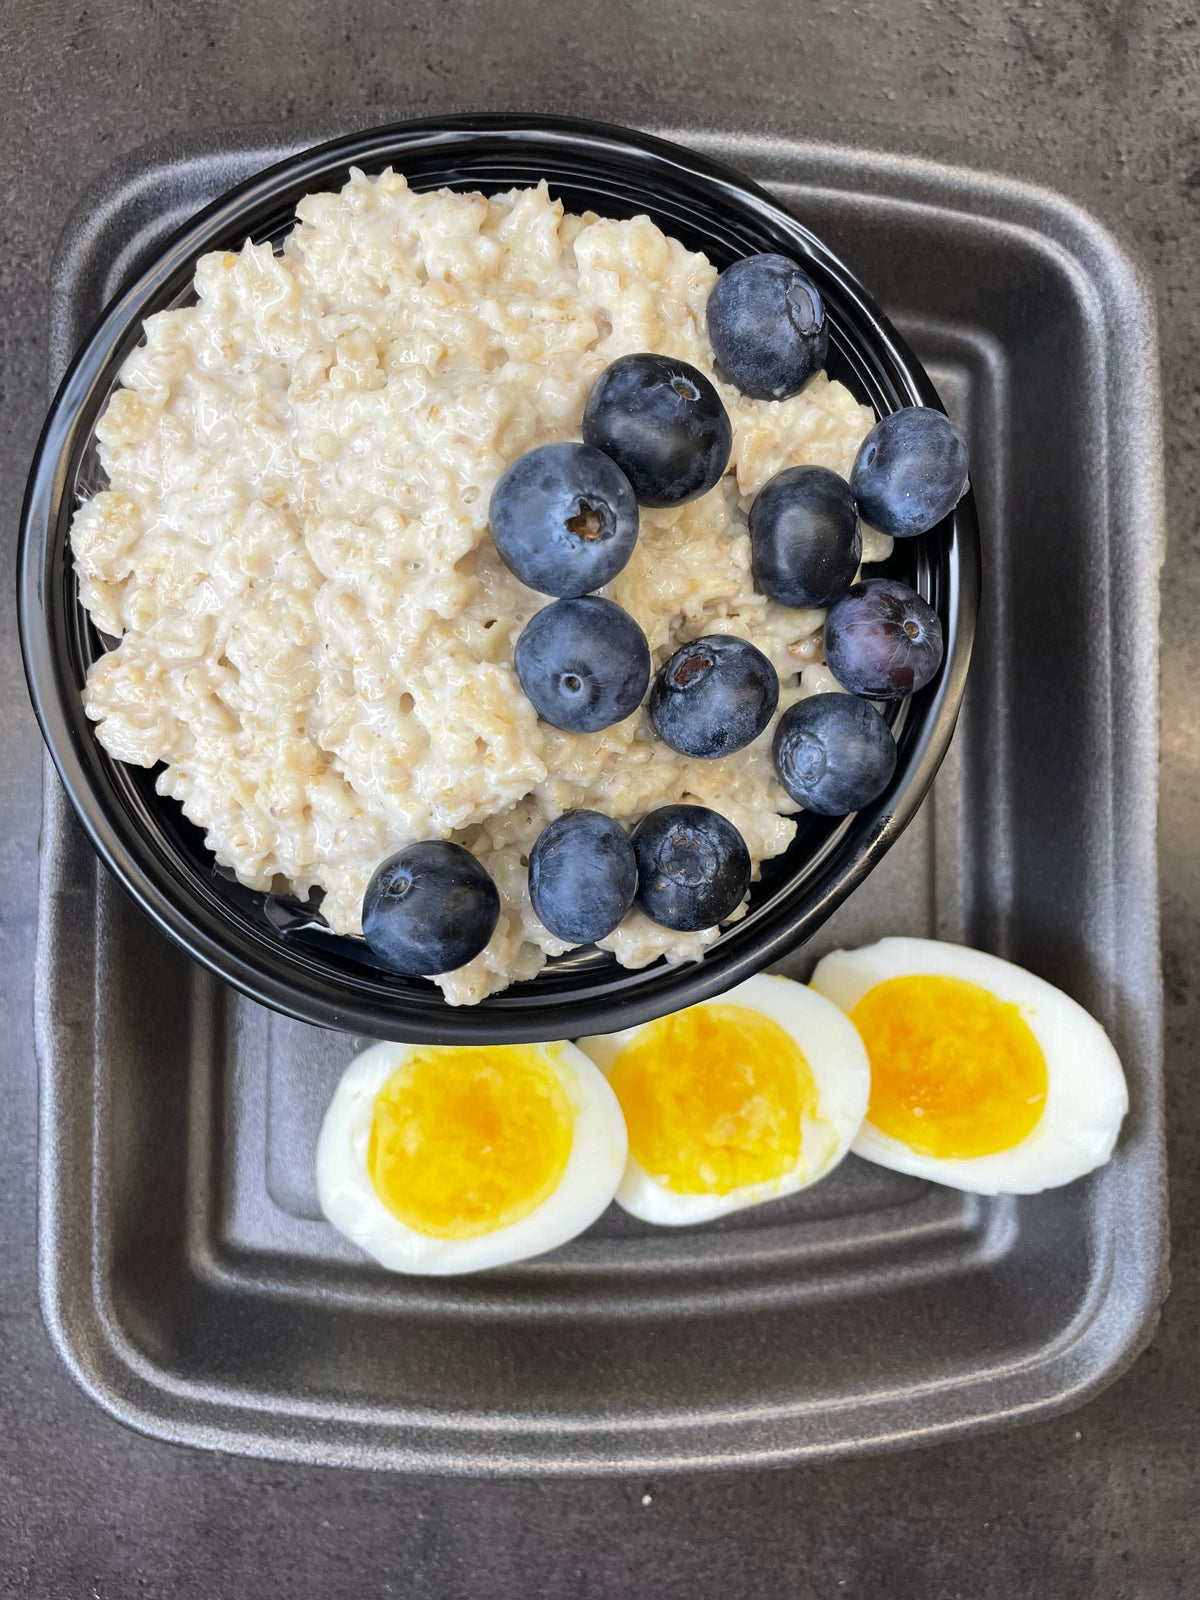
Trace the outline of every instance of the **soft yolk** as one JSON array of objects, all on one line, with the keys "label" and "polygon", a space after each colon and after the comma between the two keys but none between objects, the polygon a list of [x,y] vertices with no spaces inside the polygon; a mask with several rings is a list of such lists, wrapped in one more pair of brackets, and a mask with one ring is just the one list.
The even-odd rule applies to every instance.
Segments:
[{"label": "soft yolk", "polygon": [[670,1190],[686,1194],[727,1194],[736,1189],[776,1179],[794,1170],[800,1158],[803,1117],[816,1114],[818,1096],[807,1062],[792,1037],[772,1020],[744,1007],[714,1004],[695,1007],[652,1023],[617,1057],[609,1076],[627,1122],[630,1150],[647,1173]]},{"label": "soft yolk", "polygon": [[464,1240],[495,1231],[525,1218],[551,1194],[562,1178],[571,1151],[575,1110],[561,1079],[542,1048],[521,1046],[433,1047],[418,1050],[389,1079],[376,1099],[367,1155],[369,1176],[380,1199],[405,1225],[428,1236]]},{"label": "soft yolk", "polygon": [[1018,1007],[967,981],[939,976],[915,975],[885,980],[866,993],[850,1015],[866,1046],[871,1066],[871,1089],[867,1118],[873,1125],[918,1153],[939,1158],[974,1158],[1010,1149],[1027,1137],[1040,1119],[1046,1099],[1048,1076],[1044,1055]]}]

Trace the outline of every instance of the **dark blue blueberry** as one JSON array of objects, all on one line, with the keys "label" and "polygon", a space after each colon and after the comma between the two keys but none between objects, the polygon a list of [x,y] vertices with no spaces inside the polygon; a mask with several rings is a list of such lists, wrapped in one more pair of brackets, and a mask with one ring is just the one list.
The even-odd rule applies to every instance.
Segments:
[{"label": "dark blue blueberry", "polygon": [[623,356],[609,365],[592,386],[585,409],[582,428],[584,440],[614,460],[629,481],[639,504],[652,507],[674,506],[699,497],[720,481],[728,462],[732,445],[731,422],[712,383],[700,371],[683,361],[648,353]]},{"label": "dark blue blueberry", "polygon": [[707,303],[707,330],[721,373],[743,393],[756,399],[781,400],[796,394],[826,362],[829,334],[822,298],[813,281],[791,261],[778,254],[763,254],[736,261],[720,275]]},{"label": "dark blue blueberry", "polygon": [[449,841],[431,840],[409,845],[386,860],[375,871],[364,895],[362,919],[364,936],[373,953],[393,971],[408,976],[430,976],[452,971],[472,960],[486,947],[499,918],[500,902],[496,885],[482,864],[465,848]]},{"label": "dark blue blueberry", "polygon": [[649,704],[650,718],[659,736],[676,751],[689,756],[709,759],[729,755],[750,743],[765,729],[777,707],[780,687],[778,674],[767,657],[751,643],[734,636],[710,635],[682,646],[661,668],[654,681]]},{"label": "dark blue blueberry", "polygon": [[943,654],[942,624],[935,611],[911,588],[895,579],[879,578],[856,583],[827,613],[824,629],[824,660],[839,683],[851,693],[873,699],[898,699],[924,687],[937,673]]},{"label": "dark blue blueberry", "polygon": [[529,890],[534,912],[551,934],[573,945],[594,943],[612,931],[621,921],[632,903],[637,887],[637,866],[633,847],[623,828],[612,818],[592,810],[577,810],[560,816],[543,830],[529,856]]},{"label": "dark blue blueberry", "polygon": [[813,695],[791,706],[781,718],[774,737],[773,756],[780,780],[789,795],[809,811],[826,816],[841,816],[861,809],[879,796],[893,777],[898,754],[892,733],[876,709],[867,700],[834,692]]},{"label": "dark blue blueberry", "polygon": [[652,811],[637,824],[631,836],[638,869],[637,907],[651,920],[670,929],[687,932],[709,928],[727,919],[742,901],[750,885],[751,865],[748,850],[740,833],[725,817],[701,805],[677,804]]},{"label": "dark blue blueberry", "polygon": [[911,406],[884,417],[863,440],[852,470],[850,485],[864,522],[894,537],[911,537],[929,530],[950,513],[966,491],[968,480],[968,457],[965,442],[955,425],[939,410]]},{"label": "dark blue blueberry", "polygon": [[514,665],[524,693],[544,720],[570,733],[594,732],[620,721],[638,709],[648,687],[651,663],[646,638],[633,618],[613,602],[598,596],[558,600],[535,614],[524,627],[515,646]]},{"label": "dark blue blueberry", "polygon": [[826,608],[849,589],[861,561],[862,543],[858,512],[848,484],[839,475],[820,466],[798,466],[781,471],[764,486],[752,505],[749,518],[754,579],[759,589],[777,602],[795,608]]},{"label": "dark blue blueberry", "polygon": [[579,596],[603,587],[627,564],[638,536],[638,508],[631,485],[610,457],[584,443],[553,443],[533,449],[514,462],[499,479],[491,497],[489,515],[492,537],[500,556],[521,581],[537,591],[556,596]]}]

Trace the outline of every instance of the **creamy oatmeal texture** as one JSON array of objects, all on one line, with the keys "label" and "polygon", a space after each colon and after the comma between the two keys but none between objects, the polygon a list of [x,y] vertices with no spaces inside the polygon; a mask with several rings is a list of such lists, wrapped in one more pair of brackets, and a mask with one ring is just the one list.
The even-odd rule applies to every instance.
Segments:
[{"label": "creamy oatmeal texture", "polygon": [[[712,805],[741,830],[755,865],[788,846],[795,809],[772,771],[769,730],[747,750],[716,762],[685,758],[662,744],[642,712],[596,735],[566,735],[537,720],[511,666],[516,634],[547,598],[528,590],[501,564],[488,535],[488,497],[502,470],[535,444],[578,438],[588,388],[611,359],[646,349],[682,358],[713,375],[703,311],[717,271],[648,221],[568,216],[543,187],[496,196],[412,193],[400,175],[387,172],[305,200],[280,256],[264,245],[203,257],[196,270],[197,304],[152,316],[97,429],[110,487],[78,510],[71,535],[83,601],[100,629],[121,641],[91,669],[85,703],[111,756],[146,766],[167,763],[158,783],[207,834],[209,848],[251,888],[323,889],[322,913],[337,932],[359,933],[361,897],[377,864],[404,843],[440,835],[466,843],[490,869],[501,891],[502,915],[489,947],[470,965],[436,980],[452,1003],[473,1003],[565,949],[533,916],[526,887],[527,852],[546,823],[568,809],[591,806],[630,824],[665,801]],[[820,612],[786,610],[754,590],[746,518],[753,495],[785,465],[822,464],[846,476],[874,416],[822,373],[798,397],[781,403],[753,401],[717,382],[735,432],[730,470],[714,491],[679,509],[642,511],[639,542],[628,566],[606,590],[645,629],[656,667],[682,643],[711,631],[738,634],[768,653],[785,682],[780,707],[835,684],[820,663]],[[677,935],[632,913],[606,943],[627,966],[698,957],[717,932]]]}]

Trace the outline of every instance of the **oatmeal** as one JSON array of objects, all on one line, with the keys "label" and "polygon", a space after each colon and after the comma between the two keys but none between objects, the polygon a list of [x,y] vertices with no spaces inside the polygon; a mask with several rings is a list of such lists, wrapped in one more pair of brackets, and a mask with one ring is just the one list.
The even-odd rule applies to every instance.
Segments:
[{"label": "oatmeal", "polygon": [[[464,843],[487,866],[501,893],[502,915],[487,949],[467,966],[435,979],[452,1003],[470,1003],[536,970],[565,947],[534,918],[525,881],[528,852],[546,823],[569,809],[596,808],[629,825],[664,802],[696,801],[722,813],[742,832],[755,866],[786,848],[796,828],[770,758],[770,728],[746,750],[712,762],[680,756],[656,738],[644,710],[596,734],[565,734],[538,720],[512,669],[516,635],[548,598],[524,587],[500,560],[488,534],[488,498],[503,469],[536,444],[578,438],[588,389],[609,361],[635,351],[659,351],[714,374],[704,310],[717,270],[642,217],[628,222],[566,215],[543,186],[498,196],[412,193],[400,174],[355,175],[341,193],[306,197],[279,256],[267,245],[205,256],[196,267],[197,304],[152,316],[97,429],[110,487],[78,510],[71,535],[82,600],[99,628],[120,642],[90,670],[85,703],[105,750],[122,761],[165,767],[157,782],[205,832],[209,849],[249,887],[323,891],[322,914],[337,933],[358,934],[363,893],[378,863],[406,843],[438,836]],[[641,511],[639,541],[627,566],[605,590],[646,632],[655,669],[685,641],[718,632],[749,639],[771,659],[783,681],[780,712],[801,695],[836,686],[820,662],[821,612],[784,609],[754,589],[746,513],[761,485],[787,465],[820,464],[846,477],[874,415],[822,372],[793,400],[756,402],[717,382],[734,430],[730,468],[717,488],[681,508]],[[604,942],[626,966],[697,958],[718,930],[679,935],[634,913]]]}]

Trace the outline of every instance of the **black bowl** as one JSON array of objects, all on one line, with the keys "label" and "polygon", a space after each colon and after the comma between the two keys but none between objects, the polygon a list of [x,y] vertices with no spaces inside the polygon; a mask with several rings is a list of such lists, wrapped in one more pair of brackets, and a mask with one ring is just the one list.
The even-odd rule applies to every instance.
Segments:
[{"label": "black bowl", "polygon": [[472,116],[415,121],[346,137],[291,158],[231,191],[179,231],[153,264],[106,311],[68,371],[50,411],[31,470],[20,537],[18,610],[25,664],[34,709],[68,795],[98,853],[144,911],[187,952],[258,1001],[306,1021],[400,1040],[483,1042],[577,1036],[627,1027],[716,994],[777,960],[807,938],[864,878],[911,820],[947,749],[963,693],[978,606],[979,536],[969,495],[937,530],[898,545],[887,570],[911,583],[937,608],[945,630],[946,656],[936,680],[893,712],[899,758],[894,780],[879,802],[849,818],[830,820],[803,813],[791,849],[765,865],[746,916],[723,933],[699,963],[628,970],[597,950],[572,952],[474,1008],[451,1008],[431,982],[399,978],[377,967],[362,941],[333,936],[309,907],[244,888],[222,871],[176,803],[155,793],[155,773],[111,760],[95,737],[81,699],[88,666],[105,647],[78,600],[68,549],[69,524],[77,503],[101,485],[93,435],[96,424],[148,314],[189,300],[196,258],[208,251],[281,238],[293,224],[295,204],[307,193],[341,187],[352,165],[374,173],[392,164],[418,189],[446,187],[494,192],[544,179],[568,209],[625,218],[642,213],[720,267],[755,251],[778,251],[802,263],[824,293],[831,327],[828,371],[880,415],[909,404],[940,405],[933,386],[914,356],[843,263],[764,191],[718,164],[661,141],[612,127],[559,118]]}]

